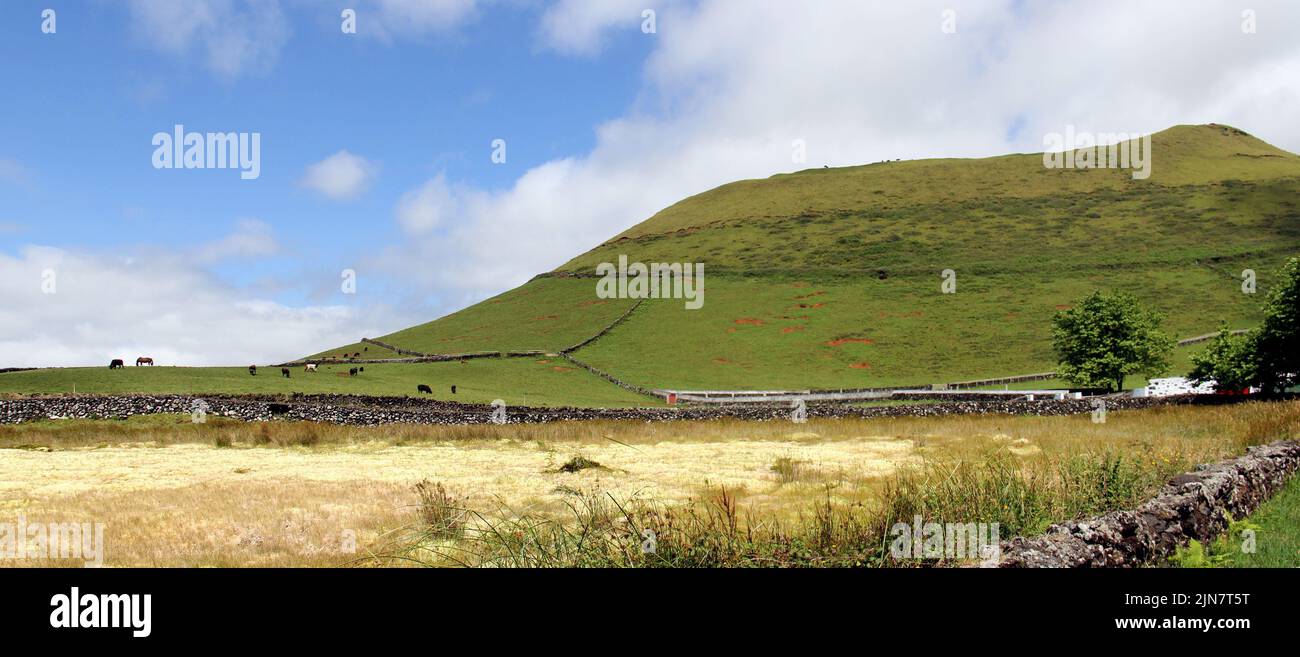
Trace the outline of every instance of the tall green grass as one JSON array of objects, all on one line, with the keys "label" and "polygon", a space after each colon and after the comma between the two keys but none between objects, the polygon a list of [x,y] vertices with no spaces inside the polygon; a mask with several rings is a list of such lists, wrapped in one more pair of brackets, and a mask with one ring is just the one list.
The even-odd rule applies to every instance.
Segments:
[{"label": "tall green grass", "polygon": [[[896,559],[887,551],[891,529],[897,523],[998,523],[1002,538],[1042,533],[1051,523],[1131,507],[1153,494],[1176,466],[1150,467],[1115,452],[1085,453],[1027,466],[1006,453],[992,453],[983,462],[932,462],[897,473],[883,489],[876,504],[834,502],[829,486],[825,497],[792,521],[743,510],[734,493],[719,487],[697,502],[673,507],[644,499],[620,500],[606,493],[567,490],[566,513],[559,517],[509,509],[470,510],[454,505],[452,493],[429,496],[430,483],[417,484],[421,521],[394,536],[389,545],[367,560],[372,563],[411,562],[434,566],[517,567],[839,567],[957,565],[959,561]],[[473,519],[458,527],[458,537],[449,537],[441,520],[453,514],[468,514]],[[794,473],[793,462],[776,464]]]}]

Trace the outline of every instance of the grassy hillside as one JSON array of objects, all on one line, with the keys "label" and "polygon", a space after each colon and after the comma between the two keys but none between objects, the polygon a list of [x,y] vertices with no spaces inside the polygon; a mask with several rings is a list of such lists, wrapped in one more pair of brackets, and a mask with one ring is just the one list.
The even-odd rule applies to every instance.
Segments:
[{"label": "grassy hillside", "polygon": [[[443,318],[380,337],[380,341],[410,350],[433,354],[464,353],[483,351],[520,351],[531,350],[558,351],[574,345],[599,331],[620,316],[633,304],[632,300],[595,298],[590,282],[559,278],[538,278],[520,287]],[[347,353],[348,347],[323,352],[324,354]]]},{"label": "grassy hillside", "polygon": [[[687,311],[680,300],[649,300],[611,333],[575,354],[581,359],[635,383],[651,387],[702,388],[846,387],[941,382],[1053,370],[1049,333],[1052,313],[1097,288],[1128,290],[1168,315],[1166,328],[1179,338],[1214,331],[1222,320],[1237,328],[1253,325],[1272,270],[1300,247],[1300,159],[1232,127],[1181,125],[1153,136],[1151,178],[1134,181],[1130,171],[1045,169],[1041,154],[883,163],[836,169],[817,169],[733,183],[681,201],[526,285],[447,317],[381,338],[401,347],[430,352],[561,348],[594,333],[631,306],[627,299],[602,303],[595,295],[594,267],[623,255],[640,262],[702,262],[706,265],[705,307]],[[1258,272],[1259,295],[1242,294],[1239,275],[1248,267]],[[940,294],[940,271],[957,272],[957,294]],[[1181,352],[1171,373],[1185,372],[1185,355]]]},{"label": "grassy hillside", "polygon": [[[1046,169],[1040,153],[978,159],[936,159],[806,171],[732,183],[682,201],[522,286],[440,319],[377,338],[402,349],[439,354],[485,351],[560,351],[597,334],[634,305],[634,300],[597,298],[595,268],[601,262],[697,262],[705,264],[704,306],[688,311],[681,300],[647,300],[614,330],[576,352],[575,357],[632,383],[653,388],[706,389],[845,387],[925,384],[1048,371],[1056,368],[1049,340],[1051,315],[1095,289],[1125,290],[1167,314],[1166,329],[1178,338],[1213,332],[1222,320],[1237,328],[1254,325],[1273,270],[1300,248],[1300,158],[1227,125],[1181,126],[1153,135],[1151,178],[1134,181],[1130,171]],[[125,372],[107,380],[108,370],[64,370],[0,375],[0,391],[92,391],[345,391],[407,394],[418,383],[449,384],[458,378],[477,399],[532,397],[531,403],[617,405],[644,401],[593,376],[540,358],[438,364],[369,366],[365,380],[250,377],[241,369]],[[384,358],[397,355],[376,345],[354,343],[315,355]],[[1242,294],[1239,276],[1247,267],[1258,273],[1258,294]],[[956,271],[956,294],[941,294],[941,271]],[[1187,372],[1186,350],[1181,350],[1169,375]]]}]

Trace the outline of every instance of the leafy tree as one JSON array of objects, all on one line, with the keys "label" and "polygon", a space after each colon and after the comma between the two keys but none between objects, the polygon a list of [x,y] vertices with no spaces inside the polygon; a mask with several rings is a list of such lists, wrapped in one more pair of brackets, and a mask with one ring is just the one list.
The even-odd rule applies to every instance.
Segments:
[{"label": "leafy tree", "polygon": [[1053,342],[1059,363],[1058,375],[1076,385],[1122,390],[1125,376],[1129,374],[1157,375],[1169,368],[1169,355],[1176,341],[1159,331],[1162,315],[1142,308],[1134,296],[1124,293],[1105,294],[1099,291],[1075,303],[1071,309],[1057,313],[1054,319]]},{"label": "leafy tree", "polygon": [[1264,319],[1260,327],[1244,335],[1232,336],[1222,331],[1205,351],[1192,357],[1194,368],[1188,377],[1202,381],[1212,379],[1217,380],[1219,389],[1257,386],[1267,393],[1279,391],[1295,385],[1300,377],[1300,258],[1290,258],[1278,273],[1278,283],[1270,292],[1263,309]]},{"label": "leafy tree", "polygon": [[1199,383],[1214,381],[1217,390],[1240,390],[1255,385],[1257,368],[1253,356],[1255,347],[1253,334],[1232,334],[1225,325],[1205,350],[1192,356],[1193,369],[1187,377]]},{"label": "leafy tree", "polygon": [[1277,283],[1270,292],[1264,308],[1264,320],[1259,329],[1253,334],[1254,352],[1253,356],[1256,366],[1256,383],[1266,392],[1280,390],[1295,385],[1300,374],[1300,258],[1293,257],[1279,270]]}]

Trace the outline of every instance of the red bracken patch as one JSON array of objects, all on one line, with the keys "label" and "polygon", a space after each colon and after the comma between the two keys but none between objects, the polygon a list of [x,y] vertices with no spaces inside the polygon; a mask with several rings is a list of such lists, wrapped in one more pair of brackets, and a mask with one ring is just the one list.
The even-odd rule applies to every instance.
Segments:
[{"label": "red bracken patch", "polygon": [[572,368],[565,367],[561,366],[555,366],[550,369],[556,372],[568,372],[573,371]]},{"label": "red bracken patch", "polygon": [[824,343],[828,346],[837,347],[850,343],[865,344],[874,344],[874,340],[863,338],[841,338]]},{"label": "red bracken patch", "polygon": [[590,301],[585,301],[579,304],[580,307],[584,307],[596,305],[603,305],[609,302],[606,300],[588,300]]},{"label": "red bracken patch", "polygon": [[717,357],[712,359],[712,362],[716,364],[729,364],[732,362],[722,357]]},{"label": "red bracken patch", "polygon": [[826,291],[817,291],[806,294],[795,296],[794,299],[799,300],[826,294]]},{"label": "red bracken patch", "polygon": [[868,369],[872,366],[869,362],[860,362],[854,363],[849,365],[850,368],[857,369]]},{"label": "red bracken patch", "polygon": [[733,320],[735,324],[746,325],[751,325],[760,326],[764,324],[763,320],[755,318],[741,318]]},{"label": "red bracken patch", "polygon": [[1057,310],[1066,310],[1071,309],[1071,305],[1065,304],[1059,304],[1055,306],[1056,311]]},{"label": "red bracken patch", "polygon": [[537,316],[532,318],[533,320],[538,321],[553,320],[559,317],[555,315],[548,315],[546,316]]},{"label": "red bracken patch", "polygon": [[790,327],[786,327],[782,329],[782,334],[789,334],[795,332],[799,332],[804,330],[804,327],[800,326],[794,326]]}]

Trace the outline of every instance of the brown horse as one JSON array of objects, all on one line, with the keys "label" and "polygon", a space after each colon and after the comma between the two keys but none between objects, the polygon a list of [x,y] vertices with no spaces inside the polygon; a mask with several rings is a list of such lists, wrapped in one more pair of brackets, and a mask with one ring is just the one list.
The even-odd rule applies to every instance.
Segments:
[{"label": "brown horse", "polygon": [[146,364],[152,366],[154,365],[154,360],[150,357],[146,357],[142,356],[137,358],[136,362],[136,366],[140,366]]}]

